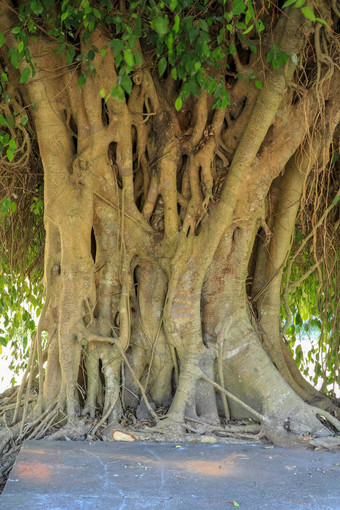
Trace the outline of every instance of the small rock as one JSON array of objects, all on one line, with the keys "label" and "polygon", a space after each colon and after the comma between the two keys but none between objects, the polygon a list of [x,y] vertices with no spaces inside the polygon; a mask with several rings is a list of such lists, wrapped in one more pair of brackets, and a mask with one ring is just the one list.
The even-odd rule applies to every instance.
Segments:
[{"label": "small rock", "polygon": [[112,436],[114,441],[123,441],[132,442],[137,440],[136,436],[132,435],[134,434],[124,432],[119,430],[114,430],[113,432],[113,436]]}]

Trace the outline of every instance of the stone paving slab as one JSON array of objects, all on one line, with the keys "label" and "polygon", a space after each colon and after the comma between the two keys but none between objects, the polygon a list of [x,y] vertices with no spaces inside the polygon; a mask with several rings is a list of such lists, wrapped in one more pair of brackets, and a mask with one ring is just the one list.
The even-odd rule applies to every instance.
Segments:
[{"label": "stone paving slab", "polygon": [[236,444],[181,444],[104,442],[38,441],[26,441],[21,449],[0,500],[0,510],[32,510],[44,508],[44,510],[129,510],[140,509],[227,510],[235,507],[231,501],[237,502],[241,510],[269,509],[274,510],[288,509],[295,510],[306,509],[329,510],[340,509],[340,454],[324,451],[274,449],[267,449],[262,445]]}]

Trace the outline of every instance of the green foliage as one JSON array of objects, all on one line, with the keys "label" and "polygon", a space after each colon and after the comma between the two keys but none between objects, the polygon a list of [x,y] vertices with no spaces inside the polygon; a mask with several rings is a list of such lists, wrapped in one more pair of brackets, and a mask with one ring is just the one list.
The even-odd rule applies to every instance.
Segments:
[{"label": "green foliage", "polygon": [[272,46],[267,55],[267,62],[271,62],[273,69],[277,69],[281,67],[282,65],[288,61],[289,57],[285,52],[280,51],[278,45],[272,45]]},{"label": "green foliage", "polygon": [[0,203],[0,213],[2,216],[6,216],[16,212],[17,210],[17,204],[8,197],[5,197]]},{"label": "green foliage", "polygon": [[[180,84],[179,97],[183,100],[191,94],[197,96],[201,88],[214,96],[214,108],[225,108],[230,101],[223,79],[211,75],[211,69],[229,68],[230,56],[235,56],[242,45],[255,53],[261,40],[261,34],[266,28],[264,22],[254,8],[253,3],[247,0],[235,0],[231,1],[219,0],[214,8],[210,8],[208,1],[194,2],[190,0],[168,0],[161,2],[137,0],[129,3],[127,15],[123,14],[108,0],[101,0],[94,6],[87,0],[64,0],[57,8],[54,0],[31,0],[18,7],[18,22],[11,32],[16,44],[9,44],[8,55],[14,68],[20,70],[20,83],[26,83],[35,72],[35,64],[31,57],[30,42],[36,40],[36,35],[42,27],[45,33],[59,42],[56,52],[65,54],[66,63],[83,69],[77,82],[80,87],[85,85],[89,73],[95,73],[99,51],[94,43],[84,52],[85,45],[93,32],[99,25],[107,31],[109,38],[106,49],[102,49],[99,56],[103,58],[108,50],[113,52],[119,79],[104,97],[124,98],[125,94],[130,94],[132,88],[131,75],[144,64],[139,48],[149,46],[158,58],[157,67],[160,78],[168,73]],[[287,56],[275,49],[269,60],[275,69],[286,61]],[[5,34],[0,34],[0,47],[6,42]],[[258,79],[254,85],[261,90],[262,84]],[[176,107],[181,103],[177,100]]]},{"label": "green foliage", "polygon": [[[310,380],[315,386],[322,387],[325,392],[332,393],[335,383],[340,384],[339,375],[340,342],[339,333],[340,329],[339,304],[340,254],[334,268],[334,274],[330,282],[325,268],[322,267],[321,273],[322,279],[320,283],[320,274],[315,270],[294,292],[289,294],[289,307],[293,317],[286,334],[288,344],[298,366],[306,378]],[[313,263],[308,248],[303,255],[303,259],[292,267],[291,282],[299,280]],[[302,233],[298,228],[296,238],[298,244],[302,239]],[[281,312],[283,320],[287,319],[283,306]],[[327,292],[322,291],[327,287]]]},{"label": "green foliage", "polygon": [[[0,251],[0,355],[3,347],[7,347],[7,355],[10,360],[9,367],[13,373],[12,383],[16,383],[16,375],[26,367],[27,359],[32,337],[36,329],[36,322],[41,312],[42,306],[42,286],[38,283],[42,275],[41,257],[43,244],[42,231],[43,200],[41,194],[42,189],[36,189],[37,195],[25,194],[19,195],[9,194],[0,200],[0,232],[1,236]],[[3,183],[7,182],[3,176]]]},{"label": "green foliage", "polygon": [[[89,74],[96,73],[98,58],[103,58],[108,50],[113,52],[118,78],[109,91],[100,94],[107,101],[111,97],[121,100],[132,91],[132,73],[145,65],[139,48],[146,48],[157,56],[156,68],[160,77],[165,77],[168,73],[179,85],[178,97],[175,103],[177,111],[181,108],[185,99],[191,95],[198,96],[200,90],[205,90],[214,97],[214,108],[226,108],[230,101],[222,71],[219,77],[211,74],[211,70],[229,69],[232,64],[230,57],[234,57],[242,49],[248,47],[251,52],[256,52],[261,42],[261,34],[266,30],[264,10],[256,12],[252,0],[219,0],[212,8],[207,0],[196,2],[192,0],[166,0],[158,3],[153,0],[137,0],[129,3],[127,14],[123,13],[109,0],[100,0],[94,6],[87,0],[65,0],[59,4],[52,0],[30,0],[19,5],[17,12],[18,19],[10,34],[14,41],[8,40],[8,56],[14,68],[20,70],[19,82],[23,84],[35,76],[35,63],[31,57],[30,42],[37,41],[37,34],[40,30],[59,43],[56,52],[64,54],[67,65],[82,68],[77,82],[79,87],[85,86]],[[285,64],[290,56],[283,52],[274,44],[267,53],[266,59],[275,70]],[[313,22],[324,22],[315,16],[313,8],[305,5],[305,0],[286,0],[283,9],[293,6],[300,9],[304,16]],[[99,25],[108,35],[107,47],[99,51],[95,44],[88,45],[89,37]],[[9,146],[11,135],[6,131],[0,131],[0,155],[4,149],[9,162],[14,160],[15,148]],[[3,73],[0,88],[4,98],[7,75]],[[0,119],[0,126],[8,127],[14,119]],[[256,89],[263,89],[263,82],[254,76]],[[0,47],[6,43],[6,36],[0,32]],[[266,9],[273,9],[272,3],[268,3]],[[20,121],[22,126],[28,121],[24,118]]]},{"label": "green foliage", "polygon": [[36,321],[41,312],[42,306],[42,287],[38,284],[30,284],[27,279],[23,280],[16,277],[9,272],[9,268],[6,262],[6,256],[1,252],[2,260],[3,272],[0,276],[0,355],[3,346],[9,349],[8,357],[10,360],[9,367],[13,374],[12,384],[16,384],[16,376],[26,368],[31,341],[36,329]]},{"label": "green foliage", "polygon": [[305,6],[306,0],[287,0],[284,4],[282,8],[284,9],[290,6],[294,6],[296,8],[300,8],[304,16],[309,20],[313,22],[317,21],[323,24],[328,24],[323,19],[316,17],[314,11],[313,7],[309,6]]}]

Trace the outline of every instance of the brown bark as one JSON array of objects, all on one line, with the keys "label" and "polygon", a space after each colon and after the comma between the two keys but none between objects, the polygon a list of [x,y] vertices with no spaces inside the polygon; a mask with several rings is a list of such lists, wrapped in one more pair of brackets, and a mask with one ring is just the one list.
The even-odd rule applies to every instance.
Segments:
[{"label": "brown bark", "polygon": [[[144,399],[153,419],[158,420],[149,401],[171,408],[156,430],[190,428],[187,419],[217,425],[221,418],[251,417],[262,420],[263,433],[282,445],[289,431],[299,436],[329,433],[316,417],[317,411],[304,402],[316,396],[299,378],[282,343],[280,328],[280,297],[282,273],[289,249],[305,176],[315,161],[298,157],[310,136],[317,155],[325,129],[330,140],[338,121],[338,110],[331,92],[327,95],[329,124],[315,137],[310,128],[317,119],[318,89],[312,88],[293,104],[289,86],[298,73],[291,59],[280,69],[263,72],[264,86],[262,92],[243,84],[233,86],[231,110],[211,112],[211,101],[205,92],[196,99],[189,97],[184,107],[190,116],[175,111],[169,80],[156,79],[147,68],[136,71],[131,96],[122,102],[111,97],[104,106],[99,93],[101,88],[110,89],[117,79],[113,55],[109,52],[102,58],[97,54],[94,61],[97,71],[82,90],[75,86],[80,70],[65,68],[64,55],[55,55],[56,43],[41,35],[30,49],[37,62],[36,75],[27,83],[26,93],[37,106],[33,116],[45,178],[45,305],[38,331],[40,398],[31,418],[54,407],[65,411],[70,424],[85,424],[79,416],[101,417],[108,421],[107,435],[119,422],[124,407],[137,407]],[[278,23],[273,35],[288,56],[302,52],[312,24],[295,8],[288,18]],[[48,333],[47,366],[43,375],[43,355],[39,343],[42,330]],[[87,51],[94,39],[99,50],[105,48],[105,37],[97,29],[82,50]],[[247,295],[247,277],[253,277],[251,295]]]}]

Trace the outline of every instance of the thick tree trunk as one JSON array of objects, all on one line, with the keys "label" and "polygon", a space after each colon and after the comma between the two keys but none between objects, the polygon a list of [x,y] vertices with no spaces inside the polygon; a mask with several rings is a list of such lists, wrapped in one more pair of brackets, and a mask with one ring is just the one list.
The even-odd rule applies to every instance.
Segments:
[{"label": "thick tree trunk", "polygon": [[[304,180],[318,158],[323,134],[327,132],[328,146],[339,119],[339,106],[335,100],[339,79],[338,71],[321,83],[328,110],[326,125],[320,124],[317,137],[309,130],[316,118],[320,90],[316,87],[293,101],[290,86],[298,73],[293,61],[264,75],[264,90],[258,91],[252,83],[238,82],[231,87],[231,107],[225,111],[212,109],[211,98],[202,91],[197,99],[189,96],[180,114],[173,107],[175,84],[170,77],[160,80],[146,68],[135,71],[133,90],[125,101],[110,98],[106,105],[99,95],[100,88],[109,90],[117,79],[113,54],[94,57],[97,74],[89,76],[85,88],[76,88],[78,70],[55,74],[65,64],[63,55],[55,55],[56,44],[40,36],[30,49],[37,63],[36,76],[25,86],[30,102],[37,105],[33,115],[45,177],[45,304],[37,334],[40,394],[38,405],[30,414],[30,420],[53,409],[65,412],[70,424],[84,424],[80,416],[107,419],[106,435],[119,425],[123,408],[140,406],[144,399],[154,419],[158,421],[152,406],[170,406],[165,419],[157,424],[156,431],[184,430],[196,421],[216,426],[226,419],[251,417],[263,424],[263,434],[283,445],[289,432],[299,436],[327,435],[331,432],[316,418],[318,411],[307,403],[321,398],[296,372],[282,342],[280,327],[280,300],[282,273],[289,251]],[[301,54],[312,25],[294,8],[289,18],[280,21],[272,35],[288,55]],[[107,45],[103,34],[96,30],[83,49],[85,53],[94,42],[99,51]],[[40,332],[47,331],[47,365],[44,373]],[[308,152],[310,136],[316,152],[314,160],[299,156],[301,148]],[[323,407],[331,403],[323,398]]]}]

